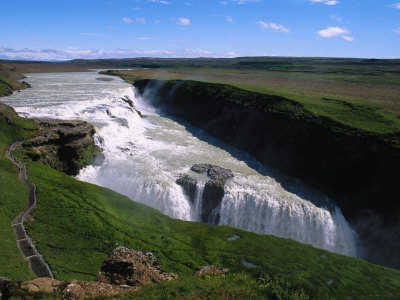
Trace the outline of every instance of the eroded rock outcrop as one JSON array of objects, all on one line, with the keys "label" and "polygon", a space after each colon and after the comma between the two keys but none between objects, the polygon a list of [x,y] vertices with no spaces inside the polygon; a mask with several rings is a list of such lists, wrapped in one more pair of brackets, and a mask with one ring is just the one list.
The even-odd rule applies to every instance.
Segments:
[{"label": "eroded rock outcrop", "polygon": [[191,167],[192,172],[193,171],[199,173],[206,173],[206,174],[211,180],[215,180],[224,181],[230,178],[233,178],[234,176],[231,170],[223,168],[222,167],[210,164],[196,164]]},{"label": "eroded rock outcrop", "polygon": [[222,201],[224,194],[224,187],[225,183],[221,180],[209,180],[205,185],[203,193],[202,210],[201,215],[202,221],[214,225],[218,224],[220,216],[218,209]]},{"label": "eroded rock outcrop", "polygon": [[25,289],[31,292],[37,292],[41,291],[42,292],[51,293],[57,291],[62,283],[61,281],[55,279],[43,277],[41,278],[37,278],[35,279],[21,284],[21,288]]},{"label": "eroded rock outcrop", "polygon": [[95,157],[102,157],[99,147],[95,145],[94,139],[95,129],[92,125],[84,121],[76,120],[37,119],[33,119],[39,126],[39,134],[33,138],[23,143],[26,154],[33,160],[42,162],[49,165],[53,168],[71,175],[76,175],[81,168],[94,162]]},{"label": "eroded rock outcrop", "polygon": [[141,111],[137,110],[135,106],[133,101],[127,96],[125,94],[125,96],[121,98],[124,102],[128,104],[132,110],[136,112],[141,118],[143,118],[146,116],[142,114]]},{"label": "eroded rock outcrop", "polygon": [[115,285],[120,285],[139,286],[151,283],[157,283],[178,278],[177,274],[164,272],[161,268],[161,265],[153,254],[149,252],[140,252],[124,247],[118,247],[111,253],[109,257],[104,260],[100,272],[95,281]]},{"label": "eroded rock outcrop", "polygon": [[[202,174],[205,174],[211,179],[205,183],[202,198],[202,202],[201,221],[214,225],[218,223],[220,216],[218,210],[224,195],[224,189],[225,181],[230,178],[234,178],[233,171],[211,164],[196,164],[191,167],[192,171]],[[187,175],[185,175],[177,179],[176,183],[182,186],[185,192],[189,197],[190,200],[193,204],[197,187],[197,180]]]},{"label": "eroded rock outcrop", "polygon": [[189,199],[193,204],[194,202],[197,186],[197,180],[187,175],[183,175],[185,176],[179,177],[176,181],[176,182],[179,186],[180,184],[184,190],[184,192],[188,195]]}]

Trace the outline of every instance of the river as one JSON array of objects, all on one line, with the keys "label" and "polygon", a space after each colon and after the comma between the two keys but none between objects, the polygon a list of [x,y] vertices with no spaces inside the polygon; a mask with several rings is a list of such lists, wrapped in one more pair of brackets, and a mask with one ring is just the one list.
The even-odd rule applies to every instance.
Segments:
[{"label": "river", "polygon": [[[249,155],[216,139],[180,120],[176,120],[151,106],[147,100],[138,96],[133,87],[119,78],[112,77],[111,81],[98,80],[105,77],[94,72],[58,73],[26,74],[26,81],[33,87],[0,99],[10,105],[22,116],[85,120],[97,127],[96,142],[101,148],[105,156],[104,162],[98,166],[89,166],[81,170],[76,179],[107,187],[127,196],[136,201],[146,204],[159,210],[170,217],[191,221],[200,221],[202,200],[201,193],[207,178],[190,170],[191,165],[201,163],[210,163],[232,170],[235,176],[226,182],[224,196],[218,210],[220,217],[215,223],[237,227],[245,230],[289,238],[335,252],[356,257],[356,235],[344,218],[339,208],[325,195],[314,188],[293,177],[262,164]],[[190,202],[180,185],[175,184],[176,179],[183,174],[187,174],[198,179],[195,203]],[[147,117],[142,118],[121,99],[126,96],[133,100],[136,108]]]}]

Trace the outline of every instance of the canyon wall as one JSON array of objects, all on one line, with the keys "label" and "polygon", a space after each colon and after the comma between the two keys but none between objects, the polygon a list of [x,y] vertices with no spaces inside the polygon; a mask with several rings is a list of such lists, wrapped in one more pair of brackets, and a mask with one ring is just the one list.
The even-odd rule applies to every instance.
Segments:
[{"label": "canyon wall", "polygon": [[191,81],[179,81],[137,80],[134,84],[142,95],[156,106],[161,107],[171,114],[183,119],[228,143],[248,152],[262,162],[285,171],[319,188],[333,198],[360,237],[363,251],[362,255],[372,261],[391,266],[400,267],[400,259],[396,257],[400,251],[399,201],[400,139],[400,133],[388,135],[371,133],[343,125],[328,118],[317,116],[304,109],[303,104],[278,96],[273,96],[242,90],[231,86]]}]

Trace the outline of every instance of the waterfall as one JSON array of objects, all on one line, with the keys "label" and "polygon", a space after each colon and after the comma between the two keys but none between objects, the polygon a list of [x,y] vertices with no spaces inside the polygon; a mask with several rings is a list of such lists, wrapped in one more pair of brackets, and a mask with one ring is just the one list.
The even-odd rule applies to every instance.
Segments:
[{"label": "waterfall", "polygon": [[[2,99],[8,104],[12,105],[19,114],[35,117],[45,117],[65,119],[83,119],[97,126],[97,142],[106,157],[101,166],[89,166],[80,171],[77,179],[107,187],[125,195],[136,201],[149,205],[174,218],[191,221],[201,221],[203,206],[203,193],[205,184],[208,178],[190,171],[191,166],[198,163],[209,163],[232,170],[235,177],[226,181],[223,198],[210,214],[208,221],[214,224],[227,225],[263,234],[271,234],[311,244],[317,247],[352,256],[356,256],[355,235],[345,220],[340,210],[324,195],[298,180],[292,178],[283,184],[280,178],[275,177],[268,166],[264,166],[239,150],[222,144],[202,131],[172,119],[159,112],[144,99],[136,96],[133,88],[118,78],[108,82],[96,80],[97,73],[59,73],[55,74],[29,74],[27,80],[33,87]],[[191,200],[181,186],[176,183],[177,178],[185,173],[197,179],[195,196]],[[132,100],[136,109],[142,112],[143,117],[130,107],[127,99]]]},{"label": "waterfall", "polygon": [[275,235],[286,238],[291,238],[300,242],[313,245],[317,247],[343,254],[354,256],[356,255],[356,249],[354,243],[355,236],[343,217],[339,208],[335,207],[333,212],[326,208],[317,207],[310,202],[299,198],[293,195],[284,199],[276,197],[270,191],[262,190],[254,190],[232,183],[226,186],[225,193],[221,204],[219,225],[227,225],[258,233]]}]

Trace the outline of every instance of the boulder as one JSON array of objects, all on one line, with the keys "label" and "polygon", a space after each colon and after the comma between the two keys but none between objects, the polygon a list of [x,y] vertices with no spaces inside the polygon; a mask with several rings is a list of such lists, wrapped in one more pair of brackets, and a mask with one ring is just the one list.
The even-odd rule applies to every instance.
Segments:
[{"label": "boulder", "polygon": [[205,173],[210,179],[205,185],[203,193],[202,201],[202,205],[201,220],[210,224],[214,225],[218,224],[220,216],[217,210],[221,202],[224,195],[224,189],[225,181],[230,178],[234,177],[233,173],[231,170],[218,166],[210,164],[196,164],[191,167],[192,171],[199,173]]},{"label": "boulder", "polygon": [[76,120],[62,120],[42,118],[33,119],[39,126],[39,131],[38,135],[27,141],[25,141],[23,145],[26,155],[35,161],[39,161],[52,167],[69,175],[77,175],[80,169],[94,162],[96,157],[102,158],[103,157],[99,147],[95,143],[94,139],[95,129],[92,125],[84,121]]},{"label": "boulder", "polygon": [[222,168],[222,167],[210,164],[196,164],[191,167],[192,172],[193,171],[199,173],[206,173],[207,176],[212,180],[220,180],[224,181],[230,178],[233,178],[234,176],[232,171],[228,169]]},{"label": "boulder", "polygon": [[134,105],[134,103],[126,94],[125,96],[121,98],[121,99],[129,105],[132,110],[137,112],[140,117],[142,118],[147,117],[140,112],[142,111],[137,110]]},{"label": "boulder", "polygon": [[111,253],[109,257],[104,260],[100,271],[96,279],[96,281],[113,285],[120,285],[139,286],[151,283],[158,283],[164,281],[178,278],[178,275],[171,273],[167,273],[162,270],[160,264],[152,253],[148,252],[140,252],[124,247],[118,247]]},{"label": "boulder", "polygon": [[124,102],[125,102],[132,108],[134,108],[134,104],[132,100],[127,96],[125,94],[125,96],[121,98]]},{"label": "boulder", "polygon": [[26,282],[22,283],[21,286],[22,288],[27,290],[31,292],[42,292],[51,293],[58,290],[59,286],[63,283],[60,281],[55,279],[43,277],[41,278],[37,278],[33,280]]},{"label": "boulder", "polygon": [[184,191],[189,198],[192,203],[194,203],[197,186],[197,180],[187,175],[184,175],[176,180],[177,185],[181,185]]},{"label": "boulder", "polygon": [[220,180],[209,180],[205,185],[203,193],[202,206],[202,211],[201,215],[202,221],[214,225],[218,224],[220,216],[216,210],[220,206],[222,199],[224,195],[224,181]]},{"label": "boulder", "polygon": [[200,276],[218,274],[225,273],[229,272],[229,269],[220,267],[215,265],[210,265],[212,266],[204,266],[198,269],[195,273],[196,276]]}]

